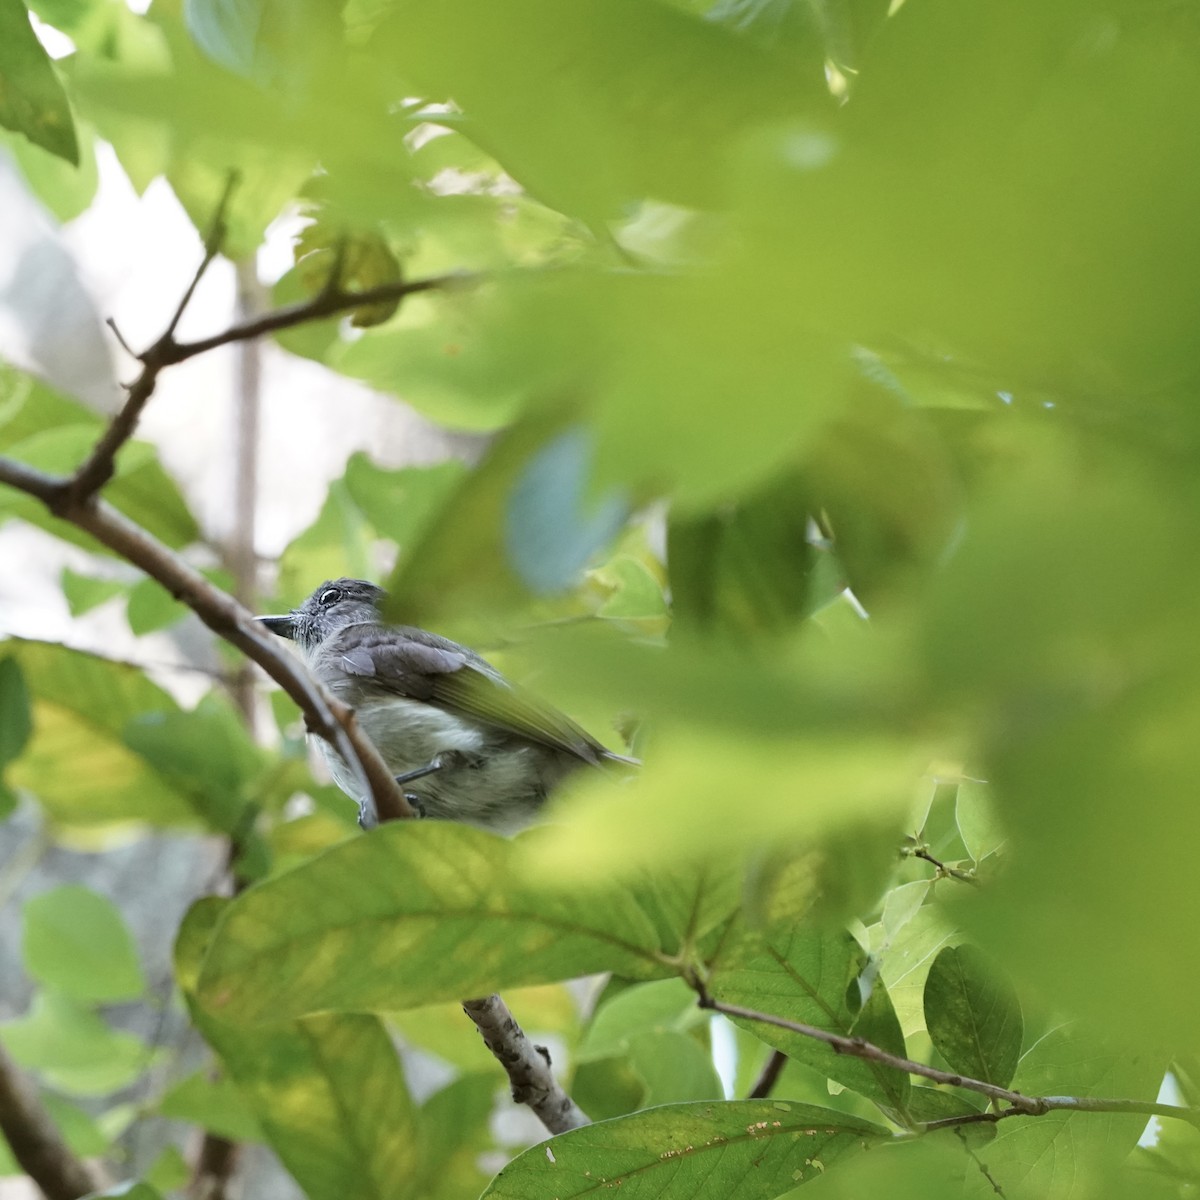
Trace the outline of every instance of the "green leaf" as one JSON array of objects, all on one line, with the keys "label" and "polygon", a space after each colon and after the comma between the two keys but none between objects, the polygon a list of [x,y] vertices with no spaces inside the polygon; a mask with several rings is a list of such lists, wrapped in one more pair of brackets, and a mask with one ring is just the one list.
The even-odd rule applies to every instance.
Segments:
[{"label": "green leaf", "polygon": [[[950,942],[956,942],[962,937],[947,914],[938,904],[926,903],[898,928],[889,930],[886,925],[872,929],[872,933],[880,932],[882,942],[877,951],[881,964],[881,976],[888,989],[906,1037],[910,1037],[925,1029],[924,1002],[924,985],[930,968],[938,953]],[[890,914],[885,906],[885,922]],[[928,884],[921,884],[922,889],[928,890]],[[871,946],[878,946],[874,939]]]},{"label": "green leaf", "polygon": [[0,143],[14,159],[31,190],[60,222],[70,221],[82,214],[90,205],[95,197],[98,185],[98,171],[94,147],[94,133],[84,122],[77,122],[76,127],[81,160],[76,166],[16,134],[0,133]]},{"label": "green leaf", "polygon": [[[105,498],[123,513],[172,548],[180,548],[196,541],[200,531],[178,489],[158,462],[154,448],[143,442],[130,442],[117,455],[117,474],[105,490]],[[89,454],[99,434],[99,425],[84,424],[45,429],[8,448],[7,454],[34,467],[56,474],[68,474],[77,468]],[[96,551],[98,543],[55,518],[40,502],[13,490],[0,495],[0,514],[16,515],[58,536]]]},{"label": "green leaf", "polygon": [[21,0],[0,0],[0,124],[25,135],[29,140],[73,164],[79,164],[79,152],[74,125],[66,95],[49,57],[34,33],[27,10]]},{"label": "green leaf", "polygon": [[668,551],[674,619],[707,634],[737,639],[786,631],[811,604],[815,551],[809,536],[810,512],[813,506],[800,481],[789,471],[784,477],[737,504],[704,514],[672,513],[668,528]]},{"label": "green leaf", "polygon": [[[161,826],[192,825],[207,819],[220,828],[227,796],[212,796],[192,780],[158,770],[155,763],[140,753],[126,735],[153,716],[187,720],[173,700],[135,668],[50,643],[14,640],[9,644],[24,673],[34,700],[35,733],[28,747],[11,769],[12,782],[33,792],[53,819],[68,825],[96,825],[111,822],[142,821]],[[226,768],[213,763],[218,774]]]},{"label": "green leaf", "polygon": [[409,1181],[419,1163],[421,1150],[415,1127],[415,1115],[395,1048],[379,1018],[363,1014],[328,1014],[244,1031],[201,1011],[192,996],[202,952],[227,902],[208,900],[195,904],[185,920],[176,947],[176,974],[188,995],[194,1021],[221,1058],[271,1145],[312,1200],[334,1200],[349,1193],[375,1200],[400,1200],[410,1194]]},{"label": "green leaf", "polygon": [[411,1182],[411,1195],[425,1194],[426,1188],[431,1197],[454,1197],[478,1194],[487,1183],[488,1175],[482,1172],[479,1161],[491,1142],[486,1123],[492,1110],[496,1092],[495,1064],[493,1059],[484,1073],[461,1076],[426,1100],[419,1112],[419,1133],[421,1161],[417,1176]]},{"label": "green leaf", "polygon": [[[565,788],[561,822],[537,831],[529,843],[529,862],[558,879],[603,878],[671,865],[719,860],[748,848],[795,839],[815,840],[863,825],[889,827],[898,824],[927,761],[913,742],[845,729],[798,733],[786,741],[741,728],[709,728],[677,719],[656,730],[654,750],[636,776],[617,784],[601,773],[577,775]],[[741,793],[748,778],[756,780],[753,797],[730,820],[729,797]],[[706,698],[728,711],[728,680],[713,679],[712,687],[727,689]],[[706,697],[694,694],[692,704],[704,704]],[[632,683],[628,695],[643,695]]]},{"label": "green leaf", "polygon": [[145,1171],[145,1184],[165,1195],[184,1189],[194,1173],[192,1168],[179,1148],[172,1144],[167,1144]]},{"label": "green leaf", "polygon": [[142,994],[145,984],[134,941],[119,911],[108,899],[80,885],[64,885],[30,898],[24,905],[23,959],[31,976],[77,1000],[109,1002],[132,999]]},{"label": "green leaf", "polygon": [[193,711],[150,712],[132,719],[123,729],[123,740],[166,780],[190,797],[212,827],[236,835],[244,818],[251,782],[257,779],[265,766],[265,755],[254,745],[240,716],[224,698],[209,693]]},{"label": "green leaf", "polygon": [[994,800],[987,785],[974,780],[965,779],[958,784],[956,803],[956,821],[964,844],[976,864],[997,850],[1005,843],[1005,832],[996,813]]},{"label": "green leaf", "polygon": [[[867,956],[848,933],[784,927],[764,936],[749,935],[741,939],[715,966],[709,989],[717,1000],[806,1024],[847,1037],[861,1037],[901,1057],[906,1055],[905,1041],[888,993],[881,980],[866,981]],[[836,1054],[829,1045],[803,1035],[762,1022],[737,1019],[738,1023],[769,1044],[892,1111],[903,1111],[911,1083],[906,1073],[862,1059]]]},{"label": "green leaf", "polygon": [[139,637],[155,631],[167,628],[187,615],[187,610],[164,588],[156,580],[145,578],[129,589],[126,613],[131,632]]},{"label": "green leaf", "polygon": [[209,1071],[202,1070],[185,1078],[171,1087],[158,1103],[157,1110],[161,1116],[186,1122],[231,1140],[262,1142],[264,1136],[260,1126],[235,1084],[224,1074],[214,1079]]},{"label": "green leaf", "polygon": [[410,1101],[394,1047],[379,1019],[369,1015],[331,1014],[245,1032],[200,1016],[197,1023],[208,1040],[218,1052],[274,1150],[312,1200],[335,1200],[348,1194],[383,1200],[409,1196],[408,1181],[420,1156]]},{"label": "green leaf", "polygon": [[161,1194],[153,1185],[140,1181],[129,1181],[90,1195],[89,1200],[164,1200]]},{"label": "green leaf", "polygon": [[668,613],[663,581],[655,575],[643,560],[629,554],[619,553],[588,573],[589,579],[610,593],[598,611],[600,617],[620,621],[647,620],[665,620]]},{"label": "green leaf", "polygon": [[926,1026],[934,1045],[953,1071],[1003,1087],[1008,1087],[1019,1061],[1024,1025],[1020,1002],[1010,980],[978,950],[971,946],[945,947],[934,960],[925,982],[924,1003]]},{"label": "green leaf", "polygon": [[824,1108],[780,1100],[671,1105],[599,1123],[566,1133],[523,1153],[500,1172],[484,1194],[484,1200],[560,1200],[593,1195],[598,1188],[613,1189],[633,1200],[691,1200],[700,1195],[720,1196],[724,1200],[769,1200],[794,1186],[819,1177],[835,1163],[889,1137],[881,1128]]},{"label": "green leaf", "polygon": [[76,572],[65,566],[60,577],[60,584],[69,606],[72,616],[79,616],[104,603],[108,600],[127,591],[127,585],[118,580],[97,578]]},{"label": "green leaf", "polygon": [[480,335],[487,322],[497,320],[490,298],[467,294],[456,298],[452,308],[444,299],[418,296],[406,301],[398,317],[383,328],[367,331],[361,338],[333,346],[324,357],[330,367],[375,388],[399,395],[429,419],[456,430],[484,433],[501,428],[517,417],[525,391],[503,372],[503,352],[492,339]]},{"label": "green leaf", "polygon": [[[411,2],[400,4],[377,36],[420,94],[437,102],[452,96],[470,120],[469,133],[527,189],[553,206],[599,223],[646,194],[689,205],[711,203],[722,194],[721,166],[732,141],[767,112],[777,121],[789,114],[832,106],[823,85],[817,45],[804,78],[730,32],[664,6],[627,2],[577,4],[567,13],[551,0],[520,0],[502,15],[481,0],[453,0],[431,9]],[[670,52],[645,53],[651,45]]]},{"label": "green leaf", "polygon": [[28,741],[33,728],[28,693],[19,662],[12,655],[0,659],[0,769],[18,757]]},{"label": "green leaf", "polygon": [[646,1032],[681,1031],[705,1021],[708,1016],[697,1006],[695,992],[680,978],[631,985],[611,998],[601,1002],[589,1025],[578,1050],[581,1059],[610,1057],[626,1052],[633,1037]]},{"label": "green leaf", "polygon": [[[1064,1200],[1091,1200],[1134,1148],[1147,1120],[1138,1114],[1051,1112],[1031,1122],[1002,1122],[985,1150],[989,1172],[1009,1200],[1038,1200],[1050,1196]],[[1162,1060],[1108,1043],[1075,1023],[1049,1031],[1024,1054],[1011,1086],[1027,1095],[1067,1094],[1076,1096],[1127,1097],[1149,1100],[1155,1097],[1163,1074]],[[995,1194],[985,1180],[967,1176],[971,1183],[966,1195],[983,1197]]]},{"label": "green leaf", "polygon": [[326,1010],[394,1009],[607,970],[642,978],[665,975],[653,927],[628,894],[615,889],[593,894],[562,894],[524,885],[514,867],[513,843],[470,828],[432,821],[395,823],[336,847],[288,873],[254,887],[233,902],[214,936],[197,991],[200,1001],[220,1019],[252,1024]]},{"label": "green leaf", "polygon": [[627,504],[613,492],[586,503],[592,455],[589,436],[584,429],[575,426],[558,435],[533,455],[515,480],[507,503],[504,525],[506,557],[523,583],[535,594],[561,592],[576,582],[590,559],[616,536],[627,514]]},{"label": "green leaf", "polygon": [[435,465],[389,470],[376,466],[365,453],[360,452],[351,456],[344,475],[344,484],[350,497],[379,533],[406,549],[419,538],[449,498],[461,484],[467,472],[465,464],[452,460]]},{"label": "green leaf", "polygon": [[724,1098],[723,1086],[714,1066],[711,1051],[695,1037],[670,1030],[641,1032],[632,1038],[629,1045],[629,1063],[646,1087],[639,1107],[648,1108],[666,1104]]},{"label": "green leaf", "polygon": [[487,617],[521,609],[532,601],[530,589],[519,573],[511,551],[514,532],[508,519],[513,498],[532,461],[561,433],[566,417],[560,414],[532,416],[505,432],[490,447],[487,455],[439,509],[418,539],[403,548],[388,583],[389,600],[385,615],[417,625],[435,625],[468,614]]},{"label": "green leaf", "polygon": [[73,1095],[103,1095],[127,1086],[152,1064],[154,1056],[150,1048],[130,1034],[112,1030],[102,1019],[67,997],[51,992],[42,992],[35,995],[29,1014],[0,1026],[0,1039],[20,1065],[36,1071],[52,1086]]},{"label": "green leaf", "polygon": [[335,480],[331,484],[324,504],[316,520],[289,544],[281,557],[278,587],[282,595],[296,599],[305,596],[322,580],[342,577],[365,578],[372,575],[372,535],[367,521],[342,480]]}]

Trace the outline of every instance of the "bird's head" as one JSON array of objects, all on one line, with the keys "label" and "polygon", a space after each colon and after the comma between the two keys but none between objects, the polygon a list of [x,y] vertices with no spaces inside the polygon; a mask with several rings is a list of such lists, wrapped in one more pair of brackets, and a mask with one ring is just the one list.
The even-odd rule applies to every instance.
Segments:
[{"label": "bird's head", "polygon": [[284,615],[265,616],[256,618],[274,633],[295,641],[305,650],[312,650],[332,634],[347,625],[379,621],[379,607],[385,594],[382,588],[364,580],[342,578],[322,583],[299,607]]}]

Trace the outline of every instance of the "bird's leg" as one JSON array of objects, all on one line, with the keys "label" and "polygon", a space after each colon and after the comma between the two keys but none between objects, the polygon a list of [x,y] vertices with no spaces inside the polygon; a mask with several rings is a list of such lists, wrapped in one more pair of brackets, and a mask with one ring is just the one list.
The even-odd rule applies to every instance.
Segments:
[{"label": "bird's leg", "polygon": [[442,755],[437,755],[428,764],[410,771],[394,776],[395,782],[402,785],[427,776],[441,770],[444,765]]}]

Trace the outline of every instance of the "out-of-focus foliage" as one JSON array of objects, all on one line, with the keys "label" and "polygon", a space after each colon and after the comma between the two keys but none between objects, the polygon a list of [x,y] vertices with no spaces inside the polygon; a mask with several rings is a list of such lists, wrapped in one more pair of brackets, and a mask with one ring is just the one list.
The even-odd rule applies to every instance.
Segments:
[{"label": "out-of-focus foliage", "polygon": [[[68,219],[91,199],[97,138],[107,140],[137,190],[164,177],[201,229],[236,169],[227,252],[245,257],[281,212],[307,220],[274,300],[460,272],[461,284],[281,333],[286,349],[400,397],[449,427],[496,434],[477,464],[386,470],[358,454],[279,562],[276,602],[289,607],[324,577],[389,573],[390,616],[466,639],[645,764],[625,781],[584,773],[556,800],[551,823],[514,841],[436,824],[355,834],[350,803],[309,778],[295,709],[275,697],[279,745],[255,745],[219,686],[186,708],[134,669],[60,646],[13,640],[0,649],[0,810],[36,803],[53,838],[98,848],[151,827],[203,829],[230,838],[243,893],[192,909],[177,946],[177,983],[217,1073],[171,1064],[102,1011],[146,986],[118,917],[98,899],[63,888],[28,902],[24,951],[35,999],[0,1034],[79,1153],[103,1154],[133,1116],[113,1097],[136,1078],[157,1080],[149,1112],[271,1146],[309,1197],[650,1195],[772,1198],[800,1185],[820,1196],[1190,1196],[1200,1180],[1195,1130],[1169,1120],[1139,1147],[1144,1116],[1078,1111],[976,1124],[986,1101],[750,1018],[711,1021],[693,1005],[698,992],[1026,1094],[1154,1100],[1166,1072],[1185,1103],[1195,1102],[1200,653],[1194,636],[1199,516],[1200,18],[1175,0],[818,0],[351,0],[346,4],[156,0],[142,16],[114,0],[38,0],[33,10],[76,48],[52,65],[17,0],[0,6],[0,118],[16,167],[49,210]],[[527,1150],[491,1123],[499,1077],[451,1002],[513,987],[518,1018],[555,1040],[554,1069],[598,1123]],[[57,473],[78,465],[100,429],[91,409],[13,370],[0,377],[0,453]],[[3,491],[0,519],[29,521],[91,553],[61,578],[71,612],[121,605],[134,634],[173,628],[186,610],[19,493]],[[150,447],[130,443],[105,498],[168,545],[204,563],[204,533]],[[446,1063],[449,1083],[419,1101],[405,1069],[422,1052]],[[790,1059],[770,1099],[744,1100],[770,1046]],[[611,971],[593,1008],[562,981]]]}]

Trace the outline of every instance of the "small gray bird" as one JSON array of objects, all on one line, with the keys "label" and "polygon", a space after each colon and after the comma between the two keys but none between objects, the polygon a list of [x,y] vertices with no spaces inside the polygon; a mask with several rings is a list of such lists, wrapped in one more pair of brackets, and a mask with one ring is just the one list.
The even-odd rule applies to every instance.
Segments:
[{"label": "small gray bird", "polygon": [[[508,682],[496,669],[469,648],[416,627],[383,625],[379,609],[384,590],[366,581],[344,578],[322,583],[300,607],[287,614],[257,618],[271,631],[297,642],[313,675],[356,712],[358,720],[401,785],[417,785],[405,795],[423,816],[464,822],[501,833],[512,833],[532,822],[547,796],[564,777],[584,765],[637,762],[608,750],[561,712]],[[359,803],[361,824],[371,818],[370,798],[363,794],[356,775],[328,743],[320,742],[336,785]]]}]

